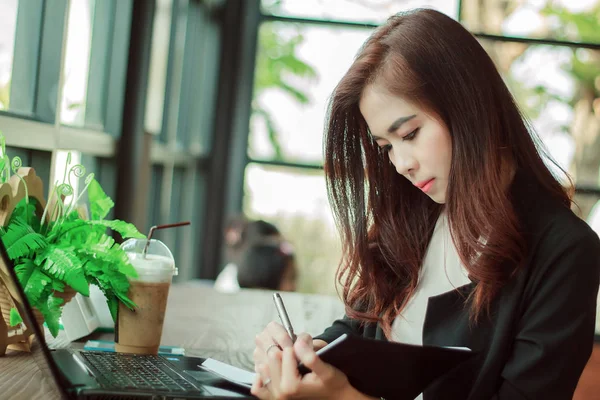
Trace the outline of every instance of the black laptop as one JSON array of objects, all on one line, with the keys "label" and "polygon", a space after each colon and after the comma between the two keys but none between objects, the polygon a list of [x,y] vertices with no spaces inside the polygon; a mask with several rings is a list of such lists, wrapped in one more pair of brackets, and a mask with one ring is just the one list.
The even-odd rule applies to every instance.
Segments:
[{"label": "black laptop", "polygon": [[0,265],[0,271],[2,276],[15,282],[25,308],[23,319],[32,329],[43,352],[44,358],[62,395],[69,399],[200,399],[244,399],[252,398],[248,388],[233,383],[205,369],[200,365],[207,359],[181,356],[158,356],[89,351],[76,349],[61,349],[53,350],[48,347],[43,333],[34,321],[31,308],[15,275],[12,263],[7,256],[4,245],[0,239],[0,253],[4,265]]}]

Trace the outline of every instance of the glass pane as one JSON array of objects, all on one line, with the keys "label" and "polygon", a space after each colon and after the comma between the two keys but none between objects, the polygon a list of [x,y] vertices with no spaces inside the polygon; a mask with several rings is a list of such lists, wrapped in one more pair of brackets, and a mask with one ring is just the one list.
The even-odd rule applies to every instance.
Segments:
[{"label": "glass pane", "polygon": [[335,272],[341,256],[339,237],[335,228],[328,201],[323,173],[317,170],[313,171],[252,164],[246,167],[244,209],[247,216],[252,219],[263,219],[275,224],[294,247],[299,273],[298,290],[303,292],[335,294]]},{"label": "glass pane", "polygon": [[0,0],[0,90],[0,110],[6,110],[9,108],[10,94],[10,85],[12,72],[15,38],[18,4],[18,0]]},{"label": "glass pane", "polygon": [[456,19],[458,10],[458,0],[408,0],[402,1],[392,0],[279,0],[262,0],[262,12],[276,15],[330,20],[380,23],[385,21],[390,16],[401,11],[421,7],[427,7],[436,9]]},{"label": "glass pane", "polygon": [[85,121],[85,107],[89,70],[93,17],[95,0],[79,0],[69,2],[69,11],[65,61],[63,73],[63,93],[61,101],[60,119],[61,123],[70,125],[83,126]]},{"label": "glass pane", "polygon": [[151,226],[161,223],[161,214],[160,210],[161,206],[161,197],[163,178],[164,170],[164,166],[160,165],[153,165],[151,170],[150,193],[148,197],[148,208],[146,218],[147,222],[145,227],[143,227],[143,232],[148,232]]},{"label": "glass pane", "polygon": [[249,142],[249,154],[252,159],[279,159],[287,161],[322,164],[322,138],[327,101],[335,86],[347,70],[359,48],[370,34],[371,29],[355,29],[279,23],[264,23],[259,32],[259,46],[257,54],[253,109]]},{"label": "glass pane", "polygon": [[600,186],[600,128],[598,122],[600,111],[599,97],[600,93],[600,52],[587,49],[503,42],[483,42],[484,46],[495,62],[521,107],[533,122],[534,127],[555,160],[572,175],[577,185]]},{"label": "glass pane", "polygon": [[162,124],[165,95],[166,75],[169,51],[169,46],[171,23],[172,0],[158,0],[155,12],[152,39],[151,54],[149,70],[148,85],[145,118],[145,130],[153,134],[158,134],[161,130]]},{"label": "glass pane", "polygon": [[[55,181],[47,190],[53,190],[55,182],[58,181],[58,184],[66,183],[70,184],[73,190],[73,195],[65,196],[64,200],[65,204],[69,204],[79,196],[80,185],[83,186],[83,182],[70,175],[70,169],[74,166],[82,163],[82,155],[80,152],[67,150],[56,150],[52,166],[52,175]],[[97,173],[96,171],[86,171],[86,175],[92,172]],[[70,156],[69,164],[67,162]]]},{"label": "glass pane", "polygon": [[488,0],[463,0],[461,16],[463,23],[470,31],[501,35],[537,38],[551,38],[570,41],[600,43],[600,0],[539,0],[535,1],[513,0],[506,1]]}]

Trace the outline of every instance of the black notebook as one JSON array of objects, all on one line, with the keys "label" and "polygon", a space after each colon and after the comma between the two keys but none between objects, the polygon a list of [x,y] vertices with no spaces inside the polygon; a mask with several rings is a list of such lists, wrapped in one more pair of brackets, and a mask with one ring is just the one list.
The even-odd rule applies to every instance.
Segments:
[{"label": "black notebook", "polygon": [[[412,345],[365,338],[344,334],[317,352],[321,359],[344,372],[353,386],[362,393],[372,396],[388,399],[414,399],[421,393],[436,379],[463,362],[474,356],[474,352],[466,348],[427,346]],[[302,374],[309,372],[307,368],[300,363],[299,369]]]}]

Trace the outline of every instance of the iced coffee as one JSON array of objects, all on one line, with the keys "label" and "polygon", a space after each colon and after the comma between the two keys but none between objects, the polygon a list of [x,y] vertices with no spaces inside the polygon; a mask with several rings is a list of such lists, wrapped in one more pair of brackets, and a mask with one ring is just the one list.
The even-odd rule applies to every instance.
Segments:
[{"label": "iced coffee", "polygon": [[162,242],[152,239],[148,245],[146,239],[131,239],[122,244],[139,277],[130,280],[130,287],[127,295],[137,306],[135,310],[131,310],[121,303],[119,305],[118,315],[115,333],[115,348],[117,352],[147,354],[157,354],[160,344],[168,297],[172,276],[176,274],[173,257],[167,247]]}]

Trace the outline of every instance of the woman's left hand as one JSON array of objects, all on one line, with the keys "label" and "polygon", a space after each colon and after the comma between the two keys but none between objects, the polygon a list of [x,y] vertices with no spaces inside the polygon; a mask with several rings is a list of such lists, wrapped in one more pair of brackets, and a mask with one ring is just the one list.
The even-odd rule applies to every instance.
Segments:
[{"label": "woman's left hand", "polygon": [[[322,361],[316,354],[309,343],[311,339],[309,335],[303,334],[299,335],[292,349],[288,347],[281,350],[274,349],[269,352],[266,364],[257,365],[257,377],[251,389],[252,394],[261,399],[299,399],[303,398],[340,399],[360,397],[358,392],[350,385],[346,375],[336,368]],[[298,360],[312,371],[302,377],[298,370]]]}]

